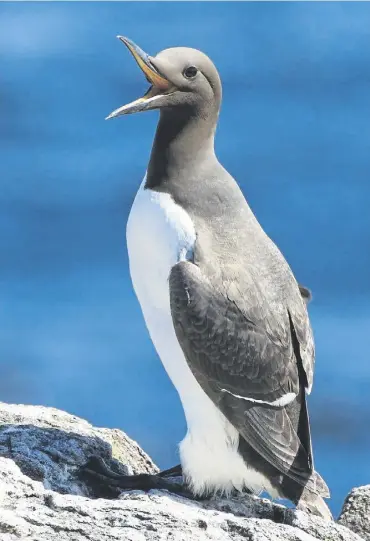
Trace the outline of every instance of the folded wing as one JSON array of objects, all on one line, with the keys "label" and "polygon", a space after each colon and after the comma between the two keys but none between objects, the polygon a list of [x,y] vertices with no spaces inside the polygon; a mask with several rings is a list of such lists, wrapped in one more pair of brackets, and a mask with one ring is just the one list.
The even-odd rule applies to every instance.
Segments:
[{"label": "folded wing", "polygon": [[[313,370],[313,343],[307,316],[305,321],[303,301],[291,314],[287,307],[269,306],[263,294],[255,287],[249,287],[248,291],[240,290],[240,284],[233,281],[223,283],[221,288],[217,288],[201,271],[199,267],[190,262],[180,262],[172,268],[169,281],[172,318],[178,339],[190,368],[202,388],[249,444],[266,460],[281,472],[313,491],[323,493],[327,491],[326,486],[316,486],[316,476],[312,476],[313,469],[308,417],[300,429],[300,438],[297,434],[298,430],[289,415],[289,405],[301,395],[304,386],[311,386]],[[300,347],[305,353],[304,363],[299,354]],[[298,330],[294,325],[295,320],[298,324]]]}]

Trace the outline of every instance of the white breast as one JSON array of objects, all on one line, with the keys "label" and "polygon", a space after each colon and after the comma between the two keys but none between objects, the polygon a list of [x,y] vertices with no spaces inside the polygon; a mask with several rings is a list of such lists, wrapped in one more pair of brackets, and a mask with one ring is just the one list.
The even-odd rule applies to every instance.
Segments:
[{"label": "white breast", "polygon": [[144,188],[145,178],[134,201],[127,224],[127,239],[130,269],[134,287],[141,304],[144,296],[146,305],[149,301],[155,310],[162,309],[168,312],[169,308],[169,291],[167,282],[171,269],[178,261],[190,258],[195,242],[196,236],[194,226],[188,214],[178,205],[173,200],[169,194],[158,192]]},{"label": "white breast", "polygon": [[201,388],[189,368],[175,334],[171,315],[168,278],[172,267],[181,260],[189,259],[192,253],[196,238],[194,225],[190,217],[184,209],[177,205],[169,194],[144,189],[145,177],[131,209],[127,227],[127,237],[130,271],[134,289],[139,301],[149,333],[159,356],[181,399],[188,426],[187,435],[180,445],[181,462],[185,475],[196,493],[200,494],[207,490],[228,492],[234,487],[242,490],[244,485],[257,492],[265,489],[272,493],[273,489],[263,476],[248,468],[237,451],[239,439],[239,434],[214,405]]}]

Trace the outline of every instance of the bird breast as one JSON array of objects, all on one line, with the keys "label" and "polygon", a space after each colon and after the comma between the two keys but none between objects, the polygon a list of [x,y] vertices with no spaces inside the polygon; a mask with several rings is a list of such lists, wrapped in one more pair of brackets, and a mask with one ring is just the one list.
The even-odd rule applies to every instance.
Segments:
[{"label": "bird breast", "polygon": [[131,278],[140,303],[150,304],[157,309],[169,310],[169,292],[168,279],[172,267],[181,260],[191,259],[196,238],[194,225],[189,215],[182,207],[175,203],[170,194],[144,188],[145,178],[135,198],[129,217],[127,227],[127,241]]}]

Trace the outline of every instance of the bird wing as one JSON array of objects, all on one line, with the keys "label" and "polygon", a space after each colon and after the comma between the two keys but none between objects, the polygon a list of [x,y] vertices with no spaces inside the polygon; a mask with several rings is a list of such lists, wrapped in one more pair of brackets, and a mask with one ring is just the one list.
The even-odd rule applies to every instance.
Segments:
[{"label": "bird wing", "polygon": [[312,299],[312,294],[310,290],[306,287],[301,284],[299,284],[299,289],[302,297],[306,303],[307,305]]},{"label": "bird wing", "polygon": [[[305,378],[305,387],[308,394],[311,392],[313,381],[315,354],[315,349],[313,336],[311,327],[307,313],[300,303],[296,303],[292,304],[288,304],[288,308],[291,326],[293,340],[297,343],[299,355],[299,359],[303,367]],[[305,298],[302,292],[301,285],[300,290],[303,298]]]},{"label": "bird wing", "polygon": [[[169,279],[171,308],[172,317],[176,334],[190,368],[202,388],[251,446],[266,460],[280,471],[302,485],[310,484],[309,489],[316,491],[315,480],[310,478],[313,470],[310,449],[304,449],[291,422],[285,406],[297,397],[301,391],[300,370],[296,357],[292,337],[292,320],[286,308],[268,306],[257,286],[248,288],[248,305],[242,293],[244,289],[242,280],[242,290],[235,280],[223,282],[221,290],[206,277],[198,266],[183,260],[172,268]],[[297,340],[303,340],[304,322],[295,315],[299,325]],[[299,453],[301,459],[297,462],[296,458]]]}]

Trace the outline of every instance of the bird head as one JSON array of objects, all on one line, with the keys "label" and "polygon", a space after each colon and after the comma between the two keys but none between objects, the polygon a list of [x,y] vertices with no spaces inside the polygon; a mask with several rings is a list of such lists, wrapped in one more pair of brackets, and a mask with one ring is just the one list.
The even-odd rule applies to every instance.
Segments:
[{"label": "bird head", "polygon": [[193,110],[199,112],[208,108],[218,112],[220,105],[222,91],[220,77],[212,61],[203,53],[195,49],[182,47],[170,48],[162,51],[154,57],[149,56],[138,46],[126,37],[118,36],[130,51],[151,86],[143,96],[114,110],[107,118],[108,119],[128,114],[155,109],[172,108],[187,108],[189,112]]}]

